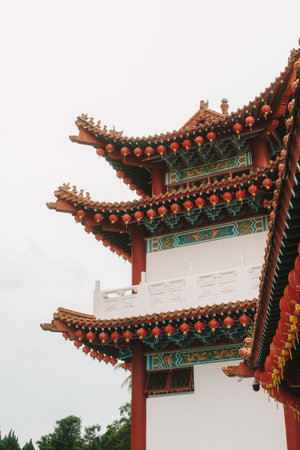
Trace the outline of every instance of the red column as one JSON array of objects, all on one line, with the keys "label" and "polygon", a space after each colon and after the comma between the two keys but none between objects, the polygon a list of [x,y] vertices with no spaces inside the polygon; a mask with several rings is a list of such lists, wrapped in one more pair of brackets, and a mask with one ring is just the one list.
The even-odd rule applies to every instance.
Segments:
[{"label": "red column", "polygon": [[131,410],[132,414],[131,419],[131,450],[146,450],[146,396],[144,392],[146,380],[146,359],[144,355],[144,346],[141,342],[137,341],[132,343],[132,399]]},{"label": "red column", "polygon": [[285,409],[285,422],[286,430],[287,446],[287,450],[299,450],[300,448],[300,422],[298,422],[297,417],[294,413],[291,407],[287,406]]},{"label": "red column", "polygon": [[165,173],[166,169],[165,164],[161,162],[162,163],[157,163],[153,164],[153,166],[151,170],[152,172],[152,195],[158,195],[166,192],[165,179]]},{"label": "red column", "polygon": [[132,253],[132,285],[136,285],[140,283],[141,279],[141,272],[146,272],[146,247],[144,235],[144,231],[142,226],[138,226],[133,230],[132,235],[132,249],[131,247]]},{"label": "red column", "polygon": [[269,161],[268,150],[267,139],[265,138],[256,138],[251,141],[251,149],[253,165],[253,168],[261,167],[267,165]]}]

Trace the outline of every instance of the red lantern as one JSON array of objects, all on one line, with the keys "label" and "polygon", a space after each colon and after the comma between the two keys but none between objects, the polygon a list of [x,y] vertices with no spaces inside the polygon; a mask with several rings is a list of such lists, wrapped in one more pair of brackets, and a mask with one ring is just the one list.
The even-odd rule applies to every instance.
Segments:
[{"label": "red lantern", "polygon": [[64,332],[63,331],[62,335],[66,341],[67,339],[68,341],[69,337],[68,333]]},{"label": "red lantern", "polygon": [[128,185],[131,184],[131,179],[128,177],[124,177],[123,180],[124,183]]},{"label": "red lantern", "polygon": [[98,213],[94,215],[94,220],[97,222],[95,223],[100,223],[104,218],[102,214]]},{"label": "red lantern", "polygon": [[109,221],[113,224],[117,222],[118,220],[118,216],[114,214],[111,214],[109,217]]},{"label": "red lantern", "polygon": [[122,363],[121,367],[125,370],[129,370],[130,366],[130,364],[123,362],[125,363]]},{"label": "red lantern", "polygon": [[99,241],[101,241],[103,239],[103,235],[101,233],[97,233],[95,236],[95,239]]},{"label": "red lantern", "polygon": [[90,357],[94,359],[96,358],[96,356],[97,352],[94,350],[90,352]]},{"label": "red lantern", "polygon": [[184,323],[181,324],[179,328],[181,332],[182,332],[185,337],[190,329],[190,325],[184,322]]},{"label": "red lantern", "polygon": [[108,355],[104,355],[103,360],[106,364],[110,362],[110,356]]},{"label": "red lantern", "polygon": [[86,216],[86,212],[82,210],[78,210],[77,213],[77,217],[81,220],[83,220]]},{"label": "red lantern", "polygon": [[91,343],[93,342],[94,339],[95,341],[96,337],[95,333],[94,333],[90,331],[86,334],[86,339],[88,339],[90,344]]},{"label": "red lantern", "polygon": [[164,145],[160,145],[157,147],[157,151],[161,156],[163,159],[163,156],[166,152],[166,147]]},{"label": "red lantern", "polygon": [[211,328],[212,332],[216,332],[215,331],[219,326],[219,324],[217,320],[213,319],[208,322],[208,326]]},{"label": "red lantern", "polygon": [[84,228],[87,233],[91,233],[93,230],[93,228],[91,227],[85,226],[85,228]]},{"label": "red lantern", "polygon": [[151,330],[152,335],[154,335],[155,339],[158,339],[162,332],[162,330],[158,327],[156,327]]},{"label": "red lantern", "polygon": [[176,154],[176,153],[179,149],[180,147],[178,143],[176,142],[174,142],[170,144],[170,147],[174,154]]},{"label": "red lantern", "polygon": [[125,214],[122,216],[122,220],[125,224],[127,228],[128,223],[130,223],[132,219],[131,215],[127,214]]},{"label": "red lantern", "polygon": [[193,207],[194,207],[194,203],[192,201],[188,200],[186,201],[185,201],[183,205],[184,207],[188,212],[188,214]]},{"label": "red lantern", "polygon": [[223,196],[223,200],[227,202],[228,206],[230,203],[230,202],[233,198],[233,196],[231,192],[228,191],[224,193]]},{"label": "red lantern", "polygon": [[197,145],[198,145],[198,146],[200,150],[201,145],[205,142],[205,139],[201,136],[197,136],[194,140]]},{"label": "red lantern", "polygon": [[138,223],[142,220],[144,219],[144,213],[141,211],[136,211],[134,214],[135,221],[136,219]]},{"label": "red lantern", "polygon": [[216,134],[213,132],[209,132],[206,136],[209,141],[211,146],[212,146],[213,141],[216,139]]},{"label": "red lantern", "polygon": [[137,334],[140,340],[142,340],[147,334],[146,330],[143,328],[141,328],[137,330]]},{"label": "red lantern", "polygon": [[110,362],[112,362],[110,363],[114,366],[117,364],[118,360],[116,358],[112,357]]},{"label": "red lantern", "polygon": [[124,160],[130,153],[130,149],[126,147],[122,147],[124,148],[121,148],[121,155],[122,153]]},{"label": "red lantern", "polygon": [[194,324],[194,328],[197,332],[198,333],[200,334],[205,327],[205,324],[203,322],[199,321],[198,321]]},{"label": "red lantern", "polygon": [[101,359],[102,361],[104,357],[104,354],[100,352],[97,352],[96,358],[100,363]]},{"label": "red lantern", "polygon": [[136,192],[138,196],[143,196],[144,195],[144,191],[141,189],[137,189]]},{"label": "red lantern", "polygon": [[195,204],[200,208],[198,209],[202,209],[202,208],[205,204],[205,199],[201,197],[199,197],[195,200]]},{"label": "red lantern", "polygon": [[130,190],[135,191],[137,189],[137,185],[133,184],[130,184],[129,186]]},{"label": "red lantern", "polygon": [[154,219],[156,215],[156,211],[154,209],[151,209],[147,210],[147,214],[146,212],[147,216],[151,219],[149,220],[152,221]]},{"label": "red lantern", "polygon": [[243,128],[241,124],[240,123],[236,123],[233,127],[233,129],[238,136],[239,138],[240,136],[240,134]]},{"label": "red lantern", "polygon": [[124,337],[126,342],[128,342],[132,339],[133,333],[131,331],[127,330],[123,333],[123,337]]},{"label": "red lantern", "polygon": [[102,241],[103,246],[105,247],[109,247],[111,244],[112,243],[108,240],[106,239]]},{"label": "red lantern", "polygon": [[102,148],[98,148],[96,151],[97,155],[100,157],[104,155],[105,153],[105,152]]},{"label": "red lantern", "polygon": [[170,325],[168,325],[164,327],[164,331],[165,331],[168,337],[169,337],[173,334],[175,330],[174,326]]},{"label": "red lantern", "polygon": [[174,214],[175,216],[180,210],[181,209],[179,204],[175,203],[173,204],[172,204],[170,208],[171,210]]},{"label": "red lantern", "polygon": [[74,341],[74,345],[78,350],[83,344],[84,343],[80,340],[76,340]]},{"label": "red lantern", "polygon": [[242,327],[246,327],[246,326],[250,321],[250,317],[244,314],[245,315],[241,315],[239,318],[239,322],[244,326]]},{"label": "red lantern", "polygon": [[134,155],[138,158],[142,156],[143,152],[144,151],[140,148],[138,147],[134,149]]},{"label": "red lantern", "polygon": [[118,332],[114,332],[111,334],[111,338],[115,344],[116,344],[121,337],[121,336]]},{"label": "red lantern", "polygon": [[219,199],[218,195],[213,194],[213,195],[210,196],[209,199],[210,202],[213,206],[215,209],[215,206],[218,202],[219,204]]},{"label": "red lantern", "polygon": [[186,139],[187,140],[184,140],[182,144],[183,146],[186,150],[192,147],[192,142],[190,140]]},{"label": "red lantern", "polygon": [[235,194],[236,198],[242,203],[243,199],[247,196],[246,195],[245,191],[241,190],[238,190]]},{"label": "red lantern", "polygon": [[272,179],[268,178],[266,178],[262,181],[264,182],[262,183],[264,187],[268,190],[272,187],[273,183]]},{"label": "red lantern", "polygon": [[112,252],[116,252],[116,251],[118,247],[116,245],[112,245],[111,244],[110,249]]},{"label": "red lantern", "polygon": [[245,122],[249,127],[251,132],[252,129],[253,124],[254,126],[255,121],[254,117],[250,116],[248,116],[245,121]]},{"label": "red lantern", "polygon": [[114,145],[112,144],[107,144],[106,147],[106,149],[108,153],[112,153],[115,149]]},{"label": "red lantern", "polygon": [[164,217],[168,212],[167,208],[164,206],[162,206],[158,208],[158,213],[163,220]]},{"label": "red lantern", "polygon": [[122,255],[123,251],[122,249],[118,248],[116,251],[117,255],[120,256]]},{"label": "red lantern", "polygon": [[125,177],[125,173],[122,171],[117,171],[116,176],[117,174],[117,177],[121,179]]},{"label": "red lantern", "polygon": [[145,153],[148,157],[149,160],[150,156],[152,156],[154,152],[154,149],[153,148],[148,146],[148,147],[145,148]]},{"label": "red lantern", "polygon": [[92,349],[88,346],[84,346],[82,349],[83,352],[87,355],[91,350]]},{"label": "red lantern", "polygon": [[261,109],[262,115],[263,113],[265,118],[267,121],[267,117],[271,110],[271,107],[268,105],[266,104],[262,106]]},{"label": "red lantern", "polygon": [[105,343],[108,339],[109,337],[107,333],[105,332],[101,332],[98,337],[102,344],[106,344]]},{"label": "red lantern", "polygon": [[81,341],[85,336],[85,334],[83,330],[77,330],[75,334],[79,341]]},{"label": "red lantern", "polygon": [[232,327],[234,323],[234,319],[231,317],[230,316],[226,317],[223,321],[224,325],[229,329]]},{"label": "red lantern", "polygon": [[249,194],[253,196],[255,199],[255,197],[259,190],[257,186],[255,185],[251,185],[248,189]]}]

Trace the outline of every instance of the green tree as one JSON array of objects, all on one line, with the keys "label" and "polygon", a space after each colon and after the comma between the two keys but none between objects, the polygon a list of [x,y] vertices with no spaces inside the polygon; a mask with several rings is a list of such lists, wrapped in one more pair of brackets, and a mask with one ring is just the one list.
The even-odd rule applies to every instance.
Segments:
[{"label": "green tree", "polygon": [[100,430],[101,427],[98,425],[94,425],[89,427],[85,427],[85,432],[83,437],[84,447],[85,450],[100,450],[100,445],[101,441]]},{"label": "green tree", "polygon": [[23,446],[22,450],[35,450],[34,446],[33,445],[31,438],[30,441]]},{"label": "green tree", "polygon": [[120,412],[121,418],[113,422],[113,424],[109,425],[105,433],[101,437],[101,450],[130,450],[131,442],[131,407],[130,403],[126,403],[125,405],[120,408]]},{"label": "green tree", "polygon": [[56,422],[57,425],[53,433],[42,437],[37,443],[39,450],[83,450],[83,441],[81,437],[81,419],[75,416],[69,416]]},{"label": "green tree", "polygon": [[13,431],[11,430],[4,438],[0,439],[0,450],[20,450],[20,445],[19,447],[18,439]]}]

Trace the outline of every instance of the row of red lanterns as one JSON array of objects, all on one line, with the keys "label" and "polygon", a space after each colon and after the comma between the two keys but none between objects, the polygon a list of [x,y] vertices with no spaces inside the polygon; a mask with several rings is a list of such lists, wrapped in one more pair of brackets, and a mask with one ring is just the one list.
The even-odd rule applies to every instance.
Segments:
[{"label": "row of red lanterns", "polygon": [[[197,136],[194,140],[194,142],[189,139],[185,139],[181,144],[183,148],[187,150],[193,147],[195,143],[199,148],[205,143],[205,138],[202,136]],[[155,149],[151,146],[147,146],[144,151],[141,147],[137,147],[133,150],[133,154],[139,159],[144,153],[149,158],[155,153]],[[251,131],[256,119],[250,115],[245,119],[245,123]],[[243,129],[243,125],[238,122],[233,125],[233,131],[239,136]],[[261,107],[261,112],[266,119],[271,110],[269,105],[266,104]],[[180,148],[180,144],[177,142],[172,142],[169,146],[175,155]],[[211,131],[206,134],[206,139],[212,144],[216,138],[216,134]],[[166,145],[159,145],[156,150],[162,157],[167,151]],[[130,155],[131,151],[128,147],[122,147],[120,151],[124,158]],[[109,153],[115,152],[115,146],[110,143],[106,145],[105,150]],[[100,156],[104,156],[105,152],[103,148],[98,148],[96,153]]]}]

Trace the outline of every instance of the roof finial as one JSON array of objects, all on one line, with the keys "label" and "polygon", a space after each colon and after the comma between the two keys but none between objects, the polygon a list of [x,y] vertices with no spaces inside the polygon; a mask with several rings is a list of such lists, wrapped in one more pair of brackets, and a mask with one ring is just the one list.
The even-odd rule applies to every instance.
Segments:
[{"label": "roof finial", "polygon": [[208,106],[208,99],[206,102],[203,100],[201,100],[200,103],[200,109],[203,110],[207,108]]},{"label": "roof finial", "polygon": [[221,106],[222,114],[227,115],[228,113],[229,106],[228,101],[228,99],[224,98],[222,98],[220,108]]}]

